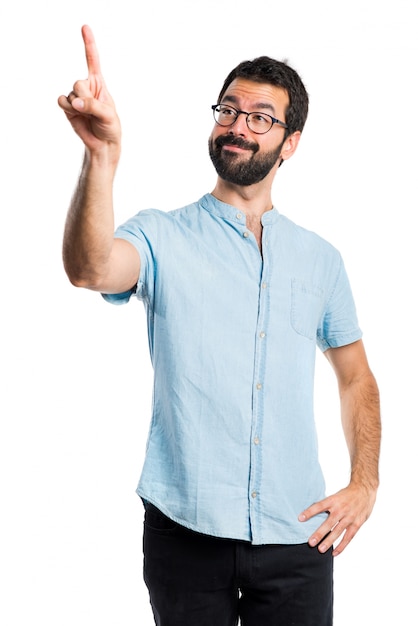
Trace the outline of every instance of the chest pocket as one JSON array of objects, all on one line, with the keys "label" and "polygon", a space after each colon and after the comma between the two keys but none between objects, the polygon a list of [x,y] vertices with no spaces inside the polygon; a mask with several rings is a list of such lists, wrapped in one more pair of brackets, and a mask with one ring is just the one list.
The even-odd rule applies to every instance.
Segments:
[{"label": "chest pocket", "polygon": [[322,313],[324,294],[323,290],[319,287],[298,279],[292,279],[291,286],[291,324],[294,330],[299,334],[311,340],[316,339],[317,329]]}]

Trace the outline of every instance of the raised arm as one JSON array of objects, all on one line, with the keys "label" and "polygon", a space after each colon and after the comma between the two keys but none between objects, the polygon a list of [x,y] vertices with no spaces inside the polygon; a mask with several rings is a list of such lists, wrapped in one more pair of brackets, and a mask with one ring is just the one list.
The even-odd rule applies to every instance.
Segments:
[{"label": "raised arm", "polygon": [[101,71],[98,53],[92,31],[88,26],[83,26],[82,31],[88,71],[87,79],[77,81],[68,96],[60,96],[58,102],[76,133],[84,143],[85,153],[81,174],[68,211],[63,240],[63,262],[68,277],[74,285],[108,293],[116,293],[129,290],[136,284],[139,274],[139,256],[132,244],[120,239],[114,239],[113,183],[121,151],[121,127],[114,103],[106,87]]},{"label": "raised arm", "polygon": [[375,502],[379,479],[378,467],[379,463],[381,432],[379,391],[374,377],[369,367],[362,340],[343,347],[330,349],[325,353],[337,376],[340,396],[342,423],[351,461],[351,477],[349,485],[337,493],[311,506],[300,515],[300,521],[304,521],[322,512],[329,512],[328,518],[309,539],[310,546],[319,545],[319,551],[326,551],[338,538],[340,542],[334,549],[335,556],[342,552],[371,513]]}]

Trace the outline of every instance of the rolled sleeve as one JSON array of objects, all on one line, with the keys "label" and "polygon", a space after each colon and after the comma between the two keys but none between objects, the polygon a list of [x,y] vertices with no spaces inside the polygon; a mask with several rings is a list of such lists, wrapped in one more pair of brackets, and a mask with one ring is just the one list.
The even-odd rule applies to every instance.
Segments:
[{"label": "rolled sleeve", "polygon": [[329,299],[322,319],[322,323],[317,332],[317,344],[321,351],[342,346],[347,345],[361,339],[362,332],[358,324],[356,308],[349,281],[342,258],[340,257],[339,269],[334,288]]}]

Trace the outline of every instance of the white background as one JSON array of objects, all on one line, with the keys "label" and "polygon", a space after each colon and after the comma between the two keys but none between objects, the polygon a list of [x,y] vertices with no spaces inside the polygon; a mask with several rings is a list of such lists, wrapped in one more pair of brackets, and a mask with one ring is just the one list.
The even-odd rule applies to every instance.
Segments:
[{"label": "white background", "polygon": [[[6,626],[41,624],[45,626],[151,626],[153,621],[141,572],[142,508],[135,489],[142,464],[149,421],[152,378],[147,348],[145,317],[140,303],[112,308],[99,295],[71,287],[61,264],[61,240],[66,211],[81,164],[82,147],[56,103],[57,97],[70,91],[75,80],[87,76],[80,27],[87,22],[95,33],[107,84],[116,101],[123,126],[123,152],[115,187],[116,223],[143,208],[173,209],[193,201],[212,189],[216,178],[207,154],[207,138],[212,127],[211,108],[226,75],[238,62],[264,53],[288,61],[303,77],[311,98],[309,119],[296,155],[279,170],[273,193],[278,210],[328,239],[341,250],[351,279],[370,363],[381,388],[384,433],[381,468],[381,489],[373,515],[335,565],[335,626],[413,623],[416,612],[416,407],[417,365],[416,248],[417,44],[413,0],[292,1],[158,0],[151,2],[95,0],[16,2],[0,8],[1,110],[1,375],[0,492],[0,622]],[[348,474],[347,455],[341,432],[335,380],[324,358],[318,354],[317,411],[321,451],[329,492],[344,485]],[[181,124],[182,105],[188,111],[189,124]]]}]

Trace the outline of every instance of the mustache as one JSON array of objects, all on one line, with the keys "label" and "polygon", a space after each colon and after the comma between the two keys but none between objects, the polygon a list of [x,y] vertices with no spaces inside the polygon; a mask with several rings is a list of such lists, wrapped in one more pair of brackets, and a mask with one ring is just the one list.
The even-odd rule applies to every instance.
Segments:
[{"label": "mustache", "polygon": [[257,144],[246,141],[243,138],[231,135],[223,135],[216,138],[214,143],[217,148],[221,148],[225,145],[231,145],[250,150],[255,154],[259,150],[259,146]]}]

